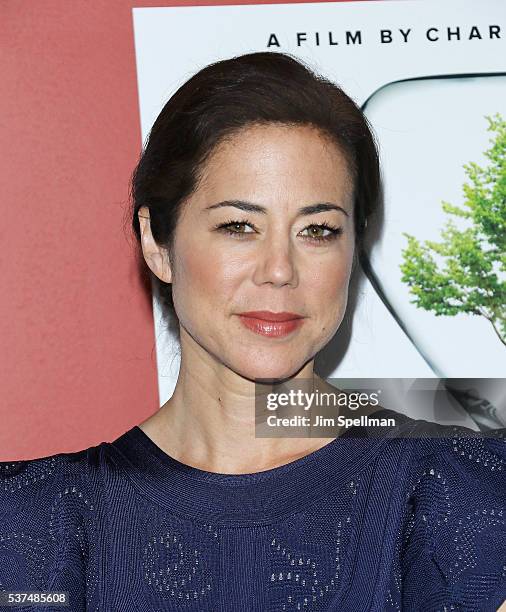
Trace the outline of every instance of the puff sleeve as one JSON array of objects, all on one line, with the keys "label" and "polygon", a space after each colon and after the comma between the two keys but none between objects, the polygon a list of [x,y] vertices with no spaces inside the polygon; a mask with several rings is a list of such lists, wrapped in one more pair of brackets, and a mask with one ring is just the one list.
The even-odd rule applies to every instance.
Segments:
[{"label": "puff sleeve", "polygon": [[388,593],[386,609],[414,612],[443,612],[454,610],[469,612],[495,612],[506,599],[506,428],[487,433],[487,438],[481,435],[460,437],[456,435],[444,440],[409,440],[424,449],[414,463],[407,489],[405,513],[397,541],[390,589]]},{"label": "puff sleeve", "polygon": [[[98,571],[94,559],[98,538],[96,518],[98,509],[97,495],[89,476],[90,453],[88,449],[74,453],[54,455],[37,459],[8,462],[0,462],[0,591],[69,591],[70,609],[77,611],[99,609],[93,602],[98,601]],[[15,608],[22,610],[40,609],[33,604]],[[51,611],[51,605],[43,607]]]}]

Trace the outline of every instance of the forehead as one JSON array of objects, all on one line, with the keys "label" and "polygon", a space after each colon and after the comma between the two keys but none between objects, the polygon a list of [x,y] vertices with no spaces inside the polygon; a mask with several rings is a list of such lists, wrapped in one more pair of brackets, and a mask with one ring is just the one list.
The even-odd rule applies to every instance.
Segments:
[{"label": "forehead", "polygon": [[338,146],[331,138],[312,126],[290,126],[282,124],[247,126],[218,144],[208,158],[203,168],[199,188],[204,190],[208,196],[218,198],[255,196],[259,197],[290,194],[290,198],[313,199],[339,199],[342,204],[351,197],[352,182],[346,157]]}]

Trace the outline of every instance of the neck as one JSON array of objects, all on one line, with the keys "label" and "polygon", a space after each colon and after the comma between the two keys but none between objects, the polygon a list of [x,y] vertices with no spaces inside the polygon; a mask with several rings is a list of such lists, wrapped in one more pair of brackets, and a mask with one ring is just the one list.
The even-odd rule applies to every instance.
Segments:
[{"label": "neck", "polygon": [[[256,437],[270,411],[255,411],[255,402],[260,396],[276,390],[276,385],[256,383],[236,373],[222,363],[218,362],[192,340],[193,346],[187,341],[181,344],[181,364],[177,382],[172,396],[154,415],[138,426],[165,452],[185,464],[212,472],[237,474],[261,471],[282,465],[305,455],[329,443],[331,439],[310,437],[310,430],[305,428],[298,438],[268,437]],[[291,380],[308,386],[307,391],[311,391],[315,380],[320,387],[327,385],[313,371],[314,360],[310,360]]]}]

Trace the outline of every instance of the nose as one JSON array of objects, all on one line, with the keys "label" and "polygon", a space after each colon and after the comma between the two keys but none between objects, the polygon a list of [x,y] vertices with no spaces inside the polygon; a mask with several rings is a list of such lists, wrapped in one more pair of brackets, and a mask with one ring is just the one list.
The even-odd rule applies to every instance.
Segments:
[{"label": "nose", "polygon": [[295,286],[298,282],[298,278],[293,247],[289,239],[284,238],[278,235],[275,239],[268,240],[260,246],[257,256],[257,260],[254,277],[254,282],[257,284],[269,283],[275,286],[281,286],[288,285]]}]

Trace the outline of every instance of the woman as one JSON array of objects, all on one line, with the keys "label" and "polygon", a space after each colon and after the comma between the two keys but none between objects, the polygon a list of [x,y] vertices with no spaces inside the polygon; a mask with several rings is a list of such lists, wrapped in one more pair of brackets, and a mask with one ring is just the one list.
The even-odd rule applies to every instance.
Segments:
[{"label": "woman", "polygon": [[[385,611],[496,610],[506,598],[506,495],[504,430],[486,439],[465,428],[434,426],[387,410],[377,413],[395,415],[397,423],[376,434],[365,427],[340,428],[330,438],[308,426],[301,437],[266,435],[268,411],[257,404],[286,383],[310,390],[337,391],[313,372],[315,355],[330,341],[344,318],[351,276],[363,246],[367,222],[380,201],[380,176],[376,145],[364,115],[344,92],[289,55],[278,53],[252,53],[209,65],[186,82],[167,103],[155,123],[132,179],[132,222],[144,259],[179,330],[182,363],[174,393],[158,412],[114,441],[80,451],[1,465],[0,586],[5,590],[68,591],[71,609],[119,612],[163,610],[208,611]],[[378,407],[366,406],[363,413],[372,414]]]}]

